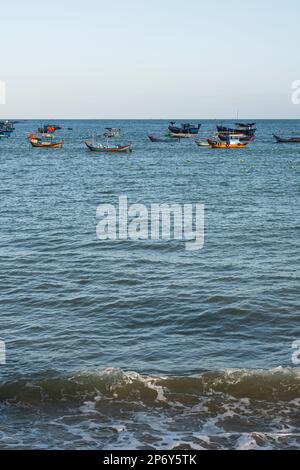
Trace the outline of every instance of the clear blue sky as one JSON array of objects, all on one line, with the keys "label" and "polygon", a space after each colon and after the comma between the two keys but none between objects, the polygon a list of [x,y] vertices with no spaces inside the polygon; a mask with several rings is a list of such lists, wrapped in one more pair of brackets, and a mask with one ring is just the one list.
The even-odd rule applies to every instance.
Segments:
[{"label": "clear blue sky", "polygon": [[50,0],[14,0],[1,3],[0,31],[1,57],[0,79],[5,80],[7,89],[7,105],[0,105],[0,117],[35,118],[55,117],[60,118],[234,118],[238,108],[241,118],[300,118],[300,107],[291,103],[291,82],[300,78],[299,55],[300,33],[300,0],[254,0],[246,2],[241,0],[112,0]]}]

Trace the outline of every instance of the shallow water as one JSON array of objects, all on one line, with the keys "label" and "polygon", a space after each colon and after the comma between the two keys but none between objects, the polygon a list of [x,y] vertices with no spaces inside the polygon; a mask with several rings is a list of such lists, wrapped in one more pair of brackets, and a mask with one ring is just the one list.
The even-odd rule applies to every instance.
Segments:
[{"label": "shallow water", "polygon": [[[61,150],[32,149],[26,141],[26,134],[41,123],[28,121],[18,124],[11,139],[0,141],[1,178],[0,183],[1,204],[0,339],[6,342],[7,364],[0,366],[0,448],[7,448],[233,448],[297,448],[300,442],[300,392],[299,369],[292,362],[292,342],[300,339],[299,316],[299,258],[300,146],[293,144],[277,144],[272,141],[272,132],[281,128],[285,134],[300,129],[300,121],[258,121],[257,139],[245,149],[232,151],[199,148],[190,140],[169,144],[148,142],[147,133],[163,133],[168,121],[61,121],[65,143]],[[205,242],[203,250],[188,252],[181,241],[99,241],[96,236],[96,208],[101,202],[117,204],[119,195],[127,195],[130,203],[205,203]],[[124,141],[133,141],[134,153],[121,155],[94,155],[85,150],[82,141],[94,132],[110,126],[121,127]],[[202,132],[210,132],[215,122],[202,120]]]}]

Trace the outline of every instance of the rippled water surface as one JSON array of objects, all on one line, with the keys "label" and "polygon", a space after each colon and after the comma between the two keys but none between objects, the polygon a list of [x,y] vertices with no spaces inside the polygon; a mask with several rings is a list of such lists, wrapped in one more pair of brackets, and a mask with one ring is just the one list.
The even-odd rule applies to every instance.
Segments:
[{"label": "rippled water surface", "polygon": [[[275,144],[271,132],[280,129],[284,135],[300,129],[300,121],[258,121],[257,139],[244,150],[216,150],[198,147],[189,139],[172,143],[150,143],[147,133],[164,133],[168,121],[61,121],[64,146],[61,150],[42,150],[30,148],[25,135],[41,123],[28,120],[19,124],[11,138],[0,141],[1,192],[0,279],[1,298],[0,339],[6,342],[7,360],[0,368],[0,448],[297,448],[300,443],[300,371],[292,361],[292,342],[300,339],[299,316],[299,260],[300,146],[295,144]],[[203,250],[188,252],[181,241],[98,241],[96,235],[96,208],[101,203],[117,204],[119,195],[127,195],[130,203],[205,203],[205,242]],[[122,128],[123,141],[132,141],[134,150],[131,154],[105,155],[88,153],[82,140],[110,125]],[[202,132],[209,132],[216,122],[202,121]]]}]

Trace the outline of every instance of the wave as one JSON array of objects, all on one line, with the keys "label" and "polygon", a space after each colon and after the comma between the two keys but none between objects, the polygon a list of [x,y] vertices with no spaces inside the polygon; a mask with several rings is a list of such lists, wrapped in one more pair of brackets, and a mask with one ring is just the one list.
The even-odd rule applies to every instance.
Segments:
[{"label": "wave", "polygon": [[192,376],[150,376],[114,369],[84,371],[68,376],[57,376],[47,373],[47,378],[33,379],[24,378],[10,383],[3,383],[0,387],[0,407],[2,426],[0,433],[0,448],[24,449],[28,448],[67,449],[258,449],[300,449],[300,426],[299,415],[300,393],[300,370],[278,368],[269,371],[231,370],[204,373]]},{"label": "wave", "polygon": [[148,376],[133,372],[128,372],[117,369],[109,368],[102,370],[81,371],[73,375],[65,376],[53,376],[39,380],[32,380],[26,377],[14,382],[8,382],[0,384],[0,401],[15,400],[19,402],[34,403],[46,401],[57,401],[66,399],[80,401],[88,396],[93,396],[100,393],[103,399],[108,398],[118,398],[129,400],[137,397],[145,402],[168,401],[174,394],[179,401],[183,398],[184,402],[188,396],[218,396],[222,394],[237,398],[247,398],[255,400],[266,400],[275,402],[279,400],[288,401],[300,398],[300,370],[280,367],[270,370],[239,370],[231,369],[223,371],[207,372],[198,375],[186,376]]}]

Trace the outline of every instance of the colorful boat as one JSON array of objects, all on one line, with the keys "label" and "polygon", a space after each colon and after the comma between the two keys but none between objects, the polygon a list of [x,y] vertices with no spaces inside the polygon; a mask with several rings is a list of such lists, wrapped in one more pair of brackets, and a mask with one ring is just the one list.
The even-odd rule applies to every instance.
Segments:
[{"label": "colorful boat", "polygon": [[273,134],[273,136],[275,139],[277,143],[300,143],[300,137],[283,138],[275,134]]},{"label": "colorful boat", "polygon": [[185,134],[194,135],[198,134],[201,124],[198,124],[197,126],[189,124],[190,123],[182,123],[180,127],[174,125],[177,123],[172,121],[168,127],[169,130],[171,134],[176,134],[187,135]]},{"label": "colorful boat", "polygon": [[118,145],[102,144],[103,143],[96,144],[90,141],[85,141],[85,145],[89,148],[88,149],[94,152],[99,152],[106,153],[110,152],[111,153],[122,153],[126,152],[128,153],[132,151],[131,144],[122,145]]},{"label": "colorful boat", "polygon": [[42,134],[46,134],[53,133],[57,130],[60,130],[61,128],[60,126],[52,124],[47,124],[38,128],[38,132]]},{"label": "colorful boat", "polygon": [[39,148],[55,148],[57,149],[62,147],[64,140],[59,140],[52,135],[50,134],[45,134],[40,136],[33,133],[28,134],[28,139],[32,146],[32,147]]},{"label": "colorful boat", "polygon": [[227,139],[227,141],[218,141],[210,139],[206,139],[211,148],[226,149],[228,149],[245,148],[253,138],[248,139],[248,141],[244,142],[242,142],[238,139],[230,138],[232,139]]}]

